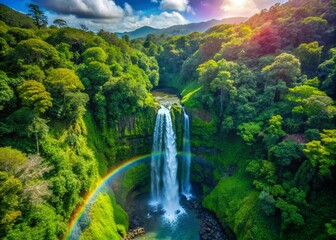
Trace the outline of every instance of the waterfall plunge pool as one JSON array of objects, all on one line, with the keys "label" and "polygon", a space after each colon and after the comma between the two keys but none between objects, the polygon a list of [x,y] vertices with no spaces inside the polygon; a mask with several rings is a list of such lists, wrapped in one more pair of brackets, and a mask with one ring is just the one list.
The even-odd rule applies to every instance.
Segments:
[{"label": "waterfall plunge pool", "polygon": [[[165,218],[163,209],[159,207],[156,212],[148,203],[151,198],[150,192],[146,192],[141,194],[136,193],[137,189],[135,187],[134,192],[129,192],[127,199],[127,205],[124,207],[129,216],[130,229],[135,229],[138,227],[143,227],[146,233],[133,239],[138,240],[219,240],[234,239],[227,236],[214,214],[206,210],[202,206],[202,187],[200,183],[192,183],[192,190],[193,198],[188,200],[180,193],[179,203],[184,210],[184,213],[179,213],[176,218],[176,221],[172,222],[167,221]],[[197,158],[192,158],[192,164],[200,164],[203,169],[212,168],[213,166],[208,165],[204,160]],[[121,176],[113,183],[119,184],[123,181],[123,177]],[[182,157],[179,153],[178,158],[179,162],[182,161]],[[149,169],[151,164],[147,161],[146,165]],[[113,190],[118,194],[118,189]],[[150,180],[149,175],[147,180]]]}]

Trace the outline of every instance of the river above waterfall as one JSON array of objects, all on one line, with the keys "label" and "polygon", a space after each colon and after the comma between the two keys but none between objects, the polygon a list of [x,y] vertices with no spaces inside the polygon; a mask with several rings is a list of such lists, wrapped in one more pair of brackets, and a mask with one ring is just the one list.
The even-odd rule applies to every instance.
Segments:
[{"label": "river above waterfall", "polygon": [[180,99],[178,93],[175,89],[171,88],[157,88],[151,92],[155,99],[157,99],[160,103],[160,104],[166,107],[172,106],[174,104],[180,104]]}]

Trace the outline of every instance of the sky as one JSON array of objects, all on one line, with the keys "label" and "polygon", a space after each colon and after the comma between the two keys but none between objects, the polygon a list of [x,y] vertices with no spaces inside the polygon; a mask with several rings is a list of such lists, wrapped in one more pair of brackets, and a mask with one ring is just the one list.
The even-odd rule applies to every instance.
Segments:
[{"label": "sky", "polygon": [[28,13],[28,5],[31,3],[38,4],[48,17],[49,25],[56,19],[60,18],[65,20],[69,26],[78,28],[81,24],[86,25],[90,30],[95,31],[102,29],[113,32],[124,32],[134,30],[144,26],[150,26],[156,28],[166,28],[175,25],[206,21],[213,19],[221,19],[231,17],[249,17],[263,9],[267,9],[277,3],[283,3],[288,0],[184,0],[84,0],[0,0],[0,2],[14,9],[24,13]]}]

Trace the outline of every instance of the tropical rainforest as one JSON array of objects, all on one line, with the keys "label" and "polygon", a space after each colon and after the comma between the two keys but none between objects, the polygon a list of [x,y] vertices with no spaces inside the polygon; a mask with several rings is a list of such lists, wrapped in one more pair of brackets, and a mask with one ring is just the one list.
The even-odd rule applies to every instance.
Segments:
[{"label": "tropical rainforest", "polygon": [[[181,96],[181,102],[191,116],[191,150],[217,166],[208,172],[195,162],[192,167],[191,179],[202,187],[203,207],[214,213],[224,228],[230,228],[236,239],[334,239],[336,235],[336,105],[336,2],[329,0],[295,0],[282,4],[278,4],[253,16],[243,23],[234,25],[227,24],[215,26],[203,33],[196,32],[185,36],[148,35],[145,39],[130,39],[127,35],[121,38],[107,31],[91,32],[85,25],[80,29],[71,28],[60,18],[47,27],[47,18],[37,5],[31,4],[28,16],[1,5],[0,12],[0,238],[8,240],[21,239],[62,239],[65,235],[72,215],[84,200],[85,196],[114,165],[133,156],[150,153],[155,118],[159,105],[150,92],[157,86],[175,88]],[[126,174],[123,184],[124,196],[118,196],[110,190],[98,197],[90,212],[91,220],[80,239],[122,239],[128,230],[129,218],[124,209],[127,194],[134,186],[143,184],[143,173],[147,171],[142,165]],[[182,112],[176,107],[176,118]]]}]

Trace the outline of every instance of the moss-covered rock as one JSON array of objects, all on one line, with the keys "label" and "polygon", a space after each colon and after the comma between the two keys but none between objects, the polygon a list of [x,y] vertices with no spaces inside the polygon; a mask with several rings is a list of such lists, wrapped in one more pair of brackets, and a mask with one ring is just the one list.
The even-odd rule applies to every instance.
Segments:
[{"label": "moss-covered rock", "polygon": [[108,170],[110,168],[119,162],[126,160],[134,156],[139,155],[147,154],[151,152],[152,142],[152,137],[154,129],[157,110],[156,106],[150,107],[147,106],[133,115],[125,116],[112,126],[101,128],[98,127],[92,115],[89,111],[85,114],[84,119],[87,130],[87,136],[89,147],[93,150],[96,157],[99,161],[99,172],[102,177]]},{"label": "moss-covered rock", "polygon": [[181,150],[182,150],[183,138],[183,130],[184,126],[183,119],[184,118],[183,114],[183,110],[181,106],[177,104],[173,104],[171,107],[170,111],[172,119],[173,127],[176,137],[176,146],[178,151]]},{"label": "moss-covered rock", "polygon": [[258,149],[256,145],[254,148],[247,146],[239,137],[231,135],[221,139],[218,154],[213,155],[205,153],[208,159],[220,165],[223,170],[217,168],[213,174],[215,179],[221,179],[216,186],[204,199],[202,203],[205,208],[215,213],[223,226],[228,226],[236,235],[238,239],[276,239],[279,234],[279,227],[274,217],[267,217],[262,211],[260,207],[259,193],[254,188],[251,180],[246,174],[245,169],[250,160],[258,155]]},{"label": "moss-covered rock", "polygon": [[208,121],[205,120],[196,115],[192,110],[191,115],[191,130],[190,128],[191,136],[191,146],[194,147],[207,147],[209,148],[218,147],[217,136],[216,137],[217,131],[217,123],[216,118],[212,118]]},{"label": "moss-covered rock", "polygon": [[150,164],[146,163],[144,163],[131,168],[127,170],[122,179],[122,184],[119,186],[117,199],[125,208],[127,205],[127,200],[129,199],[133,199],[143,193],[148,192],[149,192],[150,188]]},{"label": "moss-covered rock", "polygon": [[255,190],[253,190],[249,179],[245,179],[239,176],[232,176],[234,177],[223,178],[215,188],[203,201],[203,206],[209,210],[215,213],[218,218],[223,225],[229,225],[232,230],[236,234],[238,239],[277,239],[279,229],[275,224],[274,219],[270,220],[261,210],[259,206],[260,202],[259,197],[258,199],[259,193]]},{"label": "moss-covered rock", "polygon": [[[135,114],[121,118],[114,126],[107,127],[102,129],[98,127],[91,113],[87,112],[84,118],[87,141],[89,146],[92,150],[99,164],[99,171],[101,176],[105,175],[108,170],[119,162],[129,159],[134,156],[147,154],[151,152],[152,144],[152,136],[154,129],[157,107],[146,107]],[[121,206],[116,203],[116,198],[112,192],[108,190],[108,194],[104,193],[100,194],[92,206],[90,212],[90,223],[81,236],[81,239],[120,239],[127,233],[128,227],[128,219],[127,215]],[[119,191],[121,194],[117,195],[117,200],[122,206],[126,206],[127,198],[136,196],[141,193],[149,191],[150,171],[148,164],[142,164],[128,170],[123,177]]]},{"label": "moss-covered rock", "polygon": [[91,207],[89,212],[90,218],[90,223],[83,232],[80,237],[81,240],[106,239],[122,239],[126,235],[128,228],[128,218],[127,214],[116,202],[113,192],[110,190],[103,193],[99,194],[97,198]]}]

